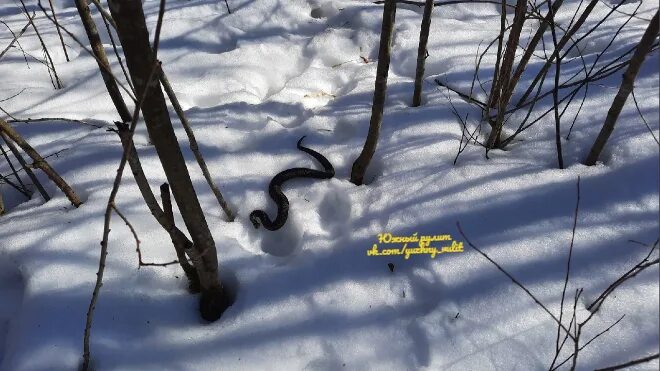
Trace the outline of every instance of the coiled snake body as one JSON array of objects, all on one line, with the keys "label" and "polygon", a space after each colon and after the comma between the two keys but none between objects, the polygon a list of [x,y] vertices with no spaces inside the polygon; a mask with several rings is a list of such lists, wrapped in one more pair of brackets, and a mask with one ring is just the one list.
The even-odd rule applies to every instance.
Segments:
[{"label": "coiled snake body", "polygon": [[255,210],[250,213],[249,218],[255,228],[259,229],[260,223],[265,228],[272,231],[280,229],[285,223],[288,217],[289,203],[281,188],[283,183],[289,180],[297,178],[305,178],[328,179],[334,177],[335,173],[333,166],[323,155],[309,148],[303,147],[301,144],[305,136],[302,136],[297,143],[298,149],[309,154],[317,160],[323,167],[324,171],[317,170],[306,168],[293,168],[285,170],[275,175],[269,184],[269,194],[278,207],[277,215],[275,219],[271,220],[264,210]]}]

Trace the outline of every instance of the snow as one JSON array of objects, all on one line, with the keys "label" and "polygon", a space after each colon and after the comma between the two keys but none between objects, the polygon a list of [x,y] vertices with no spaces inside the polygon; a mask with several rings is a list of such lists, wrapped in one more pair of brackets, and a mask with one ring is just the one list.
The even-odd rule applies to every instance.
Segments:
[{"label": "snow", "polygon": [[[577,305],[579,319],[599,293],[644,257],[649,249],[628,240],[651,244],[658,238],[659,188],[658,147],[629,98],[598,166],[580,165],[597,134],[619,84],[621,72],[592,85],[569,140],[563,140],[566,170],[557,170],[553,121],[550,115],[519,136],[506,151],[492,150],[486,160],[483,148],[470,144],[453,165],[462,132],[447,98],[474,129],[481,112],[432,81],[439,79],[460,90],[469,92],[477,54],[496,36],[500,24],[497,4],[466,4],[435,8],[431,29],[422,107],[410,108],[422,8],[402,4],[397,11],[387,101],[378,148],[365,177],[367,185],[356,186],[349,182],[351,167],[364,142],[371,111],[382,7],[366,1],[328,1],[228,0],[233,14],[228,14],[223,0],[168,0],[158,56],[194,130],[211,173],[239,217],[228,224],[187,147],[185,132],[177,122],[174,126],[218,249],[221,278],[237,299],[218,322],[204,323],[197,312],[198,298],[186,291],[185,277],[178,266],[138,268],[134,237],[120,219],[114,216],[104,283],[95,313],[91,347],[94,366],[100,370],[338,370],[525,370],[548,369],[554,354],[556,323],[523,292],[465,242],[465,252],[430,256],[366,256],[380,232],[401,236],[447,234],[463,242],[455,223],[460,222],[468,238],[519,280],[556,315],[559,311],[576,200],[576,183],[579,175],[581,194],[567,303],[579,287],[585,290]],[[65,37],[71,62],[66,62],[54,27],[41,14],[36,22],[49,47],[64,89],[54,91],[45,67],[14,48],[0,60],[0,100],[23,91],[0,106],[18,118],[60,117],[87,121],[92,126],[66,120],[12,124],[45,157],[64,178],[85,202],[76,210],[43,174],[37,173],[53,199],[47,203],[36,195],[30,201],[4,183],[0,185],[9,212],[0,218],[0,371],[77,369],[81,356],[85,315],[96,276],[104,212],[122,150],[117,135],[107,130],[118,119],[93,59],[77,44]],[[584,331],[583,339],[589,339],[625,314],[623,321],[580,353],[578,370],[609,366],[656,353],[660,342],[658,269],[656,265],[619,287]],[[291,203],[289,220],[281,231],[255,230],[246,216],[260,208],[274,216],[276,209],[266,190],[269,181],[279,170],[320,165],[294,145],[303,134],[307,146],[325,155],[337,170],[332,180],[294,180],[283,187]],[[167,262],[177,258],[168,237],[150,214],[130,173],[126,172],[116,203],[137,231],[145,262]],[[654,134],[659,137],[658,51],[646,60],[634,87],[637,101]],[[154,192],[166,179],[141,122],[134,140]],[[583,43],[583,57],[592,59],[627,16],[617,13]],[[642,19],[633,19],[610,49],[611,56],[636,44],[647,25]],[[72,1],[55,1],[59,21],[82,40],[87,41]],[[26,24],[13,2],[0,2],[0,17],[15,32]],[[20,40],[23,50],[39,58],[42,54],[38,40],[30,30]],[[95,15],[114,72],[121,75],[99,15]],[[151,31],[156,24],[159,1],[143,2]],[[494,52],[482,60],[481,82],[491,79]],[[569,1],[557,19],[567,23],[579,1]],[[580,103],[574,103],[562,120],[564,137]],[[639,17],[651,19],[657,4],[642,2]],[[599,3],[589,23],[610,10]],[[581,68],[578,61],[565,67],[566,77]],[[658,369],[658,360],[637,367],[641,370]],[[0,34],[0,46],[10,43],[11,33]],[[628,13],[640,4],[631,2],[620,9]],[[9,166],[1,160],[0,174],[9,174]],[[522,118],[513,114],[510,129]],[[547,99],[536,110],[550,108]],[[534,78],[529,72],[520,85]],[[533,58],[535,70],[543,61]]]}]

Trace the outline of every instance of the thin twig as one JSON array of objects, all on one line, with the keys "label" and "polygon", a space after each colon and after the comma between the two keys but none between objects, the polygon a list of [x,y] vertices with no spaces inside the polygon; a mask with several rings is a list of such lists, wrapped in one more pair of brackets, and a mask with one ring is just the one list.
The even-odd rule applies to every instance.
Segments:
[{"label": "thin twig", "polygon": [[[621,321],[625,316],[625,314],[615,322],[593,338],[584,345],[580,347],[579,345],[579,341],[574,341],[574,349],[573,353],[561,362],[554,367],[549,370],[554,371],[558,369],[562,366],[569,361],[572,361],[572,365],[571,370],[574,370],[577,365],[577,359],[579,352],[585,348],[589,344],[602,335],[607,332],[613,327]],[[582,329],[585,324],[584,322],[581,324],[577,325],[577,329],[576,331],[578,340]]]},{"label": "thin twig", "polygon": [[660,141],[656,137],[653,131],[650,127],[648,123],[645,119],[641,111],[635,96],[634,87],[633,88],[632,92],[631,90],[633,100],[637,111],[641,119],[652,136],[655,142],[660,145]]},{"label": "thin twig", "polygon": [[138,257],[138,269],[143,266],[154,266],[163,267],[179,263],[177,259],[171,262],[163,263],[149,263],[143,262],[142,257],[140,246],[140,241],[138,237],[137,232],[128,220],[119,210],[115,204],[113,204],[112,207],[115,212],[124,222],[128,227],[132,234],[135,240],[136,244],[136,250]]},{"label": "thin twig", "polygon": [[649,252],[639,263],[625,273],[618,279],[605,289],[587,308],[592,314],[598,311],[600,307],[607,297],[619,286],[629,279],[634,277],[645,269],[650,267],[660,262],[660,258],[650,261],[649,259],[658,246],[659,240],[656,240]]},{"label": "thin twig", "polygon": [[116,30],[117,27],[115,22],[110,13],[105,10],[99,0],[90,0],[96,7],[99,11],[103,18],[105,23],[110,25]]},{"label": "thin twig", "polygon": [[609,326],[602,331],[597,334],[588,341],[583,345],[579,347],[580,352],[582,350],[591,343],[601,336],[607,332],[621,321],[625,316],[625,314],[623,314],[619,319]]},{"label": "thin twig", "polygon": [[458,90],[453,88],[436,78],[436,79],[433,80],[437,83],[436,84],[449,90],[455,93],[465,100],[471,103],[477,104],[480,108],[484,109],[486,106],[486,104],[471,96],[461,92]]},{"label": "thin twig", "polygon": [[630,367],[639,364],[644,363],[660,358],[660,353],[656,353],[656,354],[641,358],[637,359],[621,364],[613,366],[606,367],[606,368],[597,369],[594,371],[613,371],[622,369]]},{"label": "thin twig", "polygon": [[41,0],[39,0],[38,4],[48,19],[56,25],[56,27],[60,28],[72,39],[84,50],[98,62],[100,62],[99,66],[105,70],[128,95],[135,103],[136,99],[131,90],[130,90],[122,83],[112,73],[96,55],[72,33],[64,27],[50,17],[45,11],[41,4]]},{"label": "thin twig", "polygon": [[[576,189],[576,204],[574,214],[572,232],[568,255],[567,260],[566,271],[562,293],[560,307],[560,311],[559,320],[562,321],[563,317],[563,309],[565,297],[566,292],[570,276],[572,257],[573,250],[578,216],[580,201],[580,178],[578,175]],[[556,344],[556,348],[557,354],[559,351],[559,341],[561,329],[558,326],[557,331]]]},{"label": "thin twig", "polygon": [[[61,32],[59,28],[56,28],[66,60],[68,62],[70,61],[66,48]],[[49,2],[53,18],[53,19],[57,20],[56,14],[52,1],[53,0],[49,0]]]},{"label": "thin twig", "polygon": [[[562,329],[568,333],[570,332],[559,320],[555,315],[550,312],[544,304],[538,299],[523,285],[496,262],[480,249],[471,242],[463,231],[461,227],[459,222],[456,223],[458,229],[460,233],[468,244],[471,247],[477,251],[481,255],[494,265],[499,270],[507,276],[510,280],[524,291],[527,295],[533,299],[535,303],[539,305]],[[573,335],[568,335],[573,339],[574,339]]]},{"label": "thin twig", "polygon": [[127,139],[127,145],[124,146],[123,152],[106,208],[104,219],[104,226],[99,263],[96,281],[87,313],[84,335],[83,363],[82,366],[83,371],[89,370],[90,364],[90,339],[93,316],[95,308],[103,282],[103,278],[107,254],[111,215],[114,208],[114,201],[118,192],[121,182],[122,175],[130,153],[130,149],[133,142],[133,136],[138,120],[140,109],[149,91],[149,87],[155,76],[159,63],[155,61],[150,74],[147,80],[146,87],[143,93],[135,107],[130,128],[130,133]]},{"label": "thin twig", "polygon": [[163,18],[164,18],[166,0],[161,0],[160,2],[158,18],[156,26],[154,40],[152,48],[154,54],[153,56],[154,60],[157,60],[157,55],[159,48],[160,36]]},{"label": "thin twig", "polygon": [[[151,83],[160,69],[160,62],[154,57],[152,68],[146,81],[144,90],[134,109],[130,128],[123,147],[122,155],[113,184],[106,208],[104,218],[104,223],[103,238],[101,242],[101,248],[97,278],[87,312],[83,343],[83,362],[81,366],[83,371],[88,371],[90,367],[90,339],[93,316],[95,308],[103,282],[103,278],[107,253],[111,218],[114,205],[114,201],[119,190],[124,169],[127,163],[133,148],[133,139],[139,116],[141,107],[147,96],[150,90]],[[156,40],[160,35],[156,34]],[[158,22],[163,22],[160,18]],[[162,13],[159,17],[162,18]]]},{"label": "thin twig", "polygon": [[[62,85],[56,72],[54,64],[46,46],[33,20],[30,16],[26,6],[23,0],[20,0],[23,9],[26,17],[27,17],[29,22],[33,28],[42,46],[44,52],[50,64],[50,67],[53,72],[55,79],[57,83],[56,89],[61,89]],[[42,10],[46,13],[45,9],[42,6]]]},{"label": "thin twig", "polygon": [[[561,64],[562,58],[558,53],[555,64],[555,71],[553,91],[554,114],[555,122],[555,138],[558,163],[559,169],[564,169],[563,155],[561,141],[561,121],[559,113],[559,85],[561,70]],[[550,26],[554,49],[557,51],[558,45],[556,29],[554,22],[555,16],[555,12],[553,7],[552,0],[547,0],[551,22]],[[562,296],[562,306],[563,302],[565,291]],[[579,179],[578,181],[578,191],[579,189]]]},{"label": "thin twig", "polygon": [[133,236],[136,244],[136,250],[139,258],[139,262],[138,269],[142,266],[142,262],[140,246],[140,241],[136,231],[134,228],[125,216],[120,211],[115,204],[112,204],[112,208],[118,216],[122,219],[129,229]]},{"label": "thin twig", "polygon": [[120,67],[122,71],[128,85],[134,95],[136,94],[130,78],[124,64],[117,47],[115,39],[112,31],[110,28],[111,24],[116,31],[116,25],[113,19],[110,14],[105,15],[106,10],[102,6],[98,0],[91,0],[96,6],[103,16],[102,18],[106,28],[114,53],[117,58]]},{"label": "thin twig", "polygon": [[[451,110],[455,117],[456,117],[462,128],[461,133],[461,138],[459,142],[459,146],[458,151],[453,161],[453,165],[456,165],[458,159],[461,153],[466,149],[469,144],[472,139],[476,145],[478,142],[478,138],[479,134],[475,135],[475,134],[479,128],[478,124],[471,133],[467,127],[468,113],[465,118],[461,117],[453,103],[450,96],[447,94],[446,96],[451,108]],[[465,144],[462,143],[465,138]],[[483,143],[478,143],[481,145]]]},{"label": "thin twig", "polygon": [[0,59],[2,58],[7,51],[11,48],[12,48],[13,44],[18,41],[18,37],[19,39],[25,32],[30,25],[36,14],[34,11],[30,17],[30,20],[21,30],[17,35],[12,32],[13,36],[14,36],[12,40],[8,45],[0,54]]},{"label": "thin twig", "polygon": [[30,198],[30,193],[25,189],[11,181],[9,178],[1,174],[0,175],[0,180],[1,180],[6,184],[7,184],[22,194],[29,200]]},{"label": "thin twig", "polygon": [[221,207],[226,215],[229,222],[233,222],[235,218],[235,214],[224,198],[220,190],[213,180],[203,157],[200,151],[192,128],[186,117],[180,104],[164,72],[161,67],[160,76],[160,80],[184,128],[189,140],[189,145],[208,184]]}]

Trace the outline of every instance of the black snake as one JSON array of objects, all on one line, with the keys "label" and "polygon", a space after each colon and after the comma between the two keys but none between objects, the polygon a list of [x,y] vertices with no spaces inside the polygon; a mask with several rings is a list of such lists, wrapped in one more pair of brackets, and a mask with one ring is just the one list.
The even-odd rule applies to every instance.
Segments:
[{"label": "black snake", "polygon": [[311,149],[301,146],[304,136],[298,140],[297,145],[298,149],[311,155],[324,167],[324,171],[305,168],[293,168],[285,170],[275,175],[269,184],[269,194],[278,206],[277,217],[272,221],[264,210],[255,210],[250,213],[249,218],[255,228],[259,229],[260,223],[265,228],[272,231],[280,229],[285,223],[288,217],[289,203],[281,188],[283,183],[289,180],[297,178],[305,178],[328,179],[334,177],[335,173],[333,166],[323,155]]}]

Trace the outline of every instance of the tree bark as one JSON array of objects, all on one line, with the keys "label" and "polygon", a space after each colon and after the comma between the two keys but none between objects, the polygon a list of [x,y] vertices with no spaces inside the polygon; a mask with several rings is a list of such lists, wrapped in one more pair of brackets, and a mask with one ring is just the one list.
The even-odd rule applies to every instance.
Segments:
[{"label": "tree bark", "polygon": [[[21,166],[22,166],[26,173],[33,183],[33,184],[37,189],[46,202],[50,200],[50,197],[43,187],[41,183],[27,164],[23,157],[18,150],[9,137],[7,137],[0,129],[0,136],[7,145],[10,150]],[[17,177],[20,180],[21,179]]]},{"label": "tree bark", "polygon": [[431,22],[431,17],[434,4],[432,0],[427,0],[425,5],[421,27],[418,50],[416,72],[414,88],[413,103],[413,107],[417,107],[421,105],[421,100],[422,86],[425,69],[425,61],[427,57],[427,46]]},{"label": "tree bark", "polygon": [[[173,220],[169,223],[149,186],[148,180],[144,174],[137,152],[133,143],[131,142],[130,156],[128,162],[141,193],[152,214],[161,225],[170,235],[181,266],[189,280],[190,286],[193,291],[199,291],[199,281],[196,271],[189,265],[185,256],[185,251],[193,246],[184,233],[175,226]],[[95,23],[93,20],[87,0],[76,0],[76,6],[89,40],[107,90],[123,123],[130,122],[132,118],[113,76],[112,71]],[[118,132],[124,146],[127,145],[128,125],[117,122]],[[113,19],[111,23],[116,27]]]},{"label": "tree bark", "polygon": [[200,304],[200,311],[203,318],[209,321],[217,320],[230,304],[229,300],[219,279],[216,246],[199,203],[169,116],[164,96],[157,78],[150,82],[148,78],[157,62],[151,49],[141,1],[137,0],[110,0],[109,4],[113,18],[117,24],[117,31],[123,47],[128,68],[138,96],[143,96],[145,90],[149,89],[142,106],[142,113],[150,136],[162,164],[176,202],[189,232],[199,259],[193,259],[199,276],[202,293]]},{"label": "tree bark", "polygon": [[573,35],[580,29],[599,1],[600,0],[591,0],[583,12],[578,19],[573,25],[562,37],[559,41],[557,47],[546,61],[543,66],[517,103],[516,106],[522,105],[532,92],[539,80],[545,76],[555,59],[567,43],[572,40]]},{"label": "tree bark", "polygon": [[499,97],[497,101],[497,117],[489,137],[486,145],[489,149],[494,147],[499,141],[500,135],[504,121],[504,115],[511,95],[508,90],[511,75],[515,58],[515,53],[518,47],[520,36],[525,19],[526,9],[526,0],[518,0],[516,4],[516,8],[512,26],[507,42],[498,77],[496,83],[498,87],[494,90]]},{"label": "tree bark", "polygon": [[551,8],[546,15],[540,22],[539,27],[527,46],[525,51],[510,80],[508,90],[513,93],[526,67],[543,35],[552,21],[552,17],[556,14],[563,3],[563,0],[558,0],[553,3]]},{"label": "tree bark", "polygon": [[372,108],[371,118],[367,137],[362,151],[353,164],[350,181],[357,185],[363,184],[365,171],[375,152],[378,140],[382,120],[387,87],[387,83],[390,61],[390,51],[395,21],[396,5],[396,0],[386,0],[383,10],[383,17],[379,51],[379,55]]},{"label": "tree bark", "polygon": [[200,151],[193,131],[173,90],[164,72],[161,67],[160,76],[160,81],[185,130],[189,140],[189,145],[208,184],[215,196],[219,204],[225,213],[229,222],[234,222],[235,216],[229,205],[225,200],[220,190],[213,180],[204,159]]},{"label": "tree bark", "polygon": [[33,148],[4,120],[0,118],[0,130],[27,153],[34,161],[33,166],[42,170],[63,192],[75,207],[79,207],[82,203],[74,191],[45,160],[41,157],[37,151]]},{"label": "tree bark", "polygon": [[645,58],[650,51],[659,31],[659,21],[658,12],[657,10],[636,49],[625,72],[619,89],[609,110],[604,123],[587,157],[584,162],[585,165],[591,166],[595,164],[612,132],[618,118],[629,95],[632,91],[634,87],[634,81]]},{"label": "tree bark", "polygon": [[507,4],[507,0],[501,0],[500,15],[500,32],[498,36],[498,45],[495,63],[491,85],[491,92],[490,92],[483,117],[488,119],[488,123],[494,128],[496,124],[489,118],[492,110],[500,99],[499,86],[499,79],[500,67],[503,55],[502,51],[504,43],[504,35],[506,31]]},{"label": "tree bark", "polygon": [[107,90],[117,110],[121,119],[125,123],[131,122],[132,117],[124,101],[117,84],[111,72],[110,66],[95,23],[92,17],[87,0],[75,0],[76,7],[89,40],[92,51],[96,57],[97,63]]},{"label": "tree bark", "polygon": [[130,145],[128,161],[130,167],[136,183],[141,193],[146,204],[154,217],[159,223],[169,234],[176,252],[179,263],[184,271],[189,281],[189,286],[193,292],[199,292],[199,278],[195,270],[188,262],[185,253],[193,248],[193,244],[180,229],[176,227],[172,213],[172,207],[169,196],[169,185],[166,192],[161,185],[161,198],[163,201],[163,208],[161,209],[145,175],[136,149],[131,140],[129,144],[130,129],[127,124],[117,123],[118,133],[124,147]]}]

